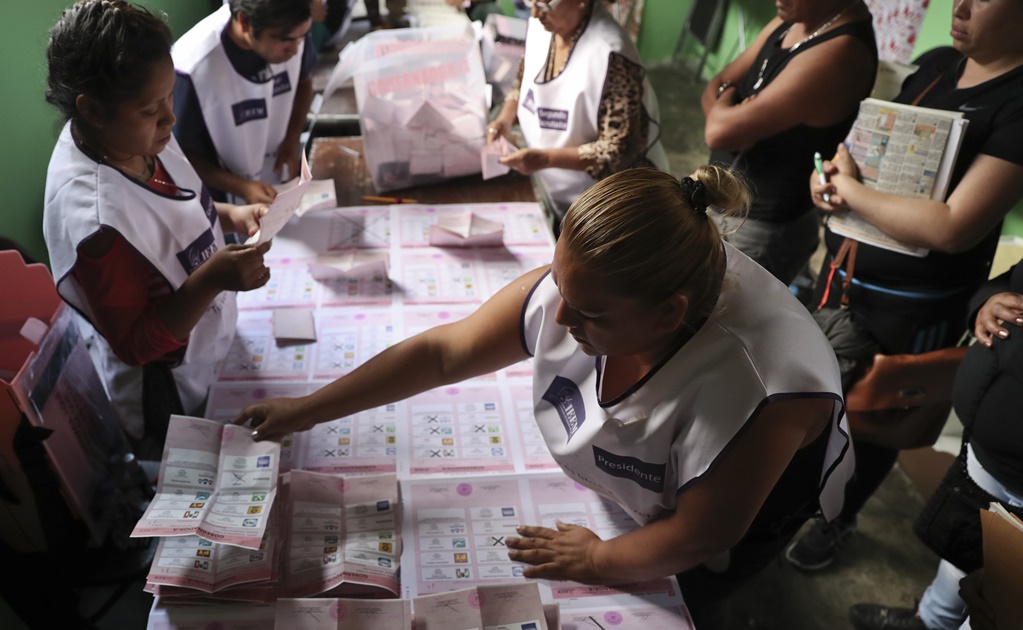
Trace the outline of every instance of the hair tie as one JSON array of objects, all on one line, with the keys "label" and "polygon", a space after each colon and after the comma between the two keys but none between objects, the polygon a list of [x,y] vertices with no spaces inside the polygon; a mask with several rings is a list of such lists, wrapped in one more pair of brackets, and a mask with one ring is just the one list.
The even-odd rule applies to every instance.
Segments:
[{"label": "hair tie", "polygon": [[687,200],[694,209],[701,214],[706,215],[708,206],[706,195],[706,189],[703,183],[688,176],[686,176],[679,181],[680,188],[683,194],[683,198]]}]

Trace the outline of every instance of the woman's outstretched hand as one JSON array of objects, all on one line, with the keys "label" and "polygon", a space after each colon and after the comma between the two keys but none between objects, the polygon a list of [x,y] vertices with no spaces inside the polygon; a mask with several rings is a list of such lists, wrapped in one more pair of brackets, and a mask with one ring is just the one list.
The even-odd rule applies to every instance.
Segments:
[{"label": "woman's outstretched hand", "polygon": [[316,423],[309,420],[309,415],[302,410],[302,403],[307,399],[303,398],[276,398],[245,407],[231,423],[238,425],[247,425],[253,428],[252,436],[255,441],[272,440],[278,441],[282,438],[291,433],[307,430],[313,427]]}]

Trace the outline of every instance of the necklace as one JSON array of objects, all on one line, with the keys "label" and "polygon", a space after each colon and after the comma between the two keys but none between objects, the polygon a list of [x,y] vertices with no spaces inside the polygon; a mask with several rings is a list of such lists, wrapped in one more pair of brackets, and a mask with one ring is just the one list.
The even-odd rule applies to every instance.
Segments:
[{"label": "necklace", "polygon": [[174,184],[153,179],[156,169],[156,161],[155,157],[142,154],[144,164],[141,171],[136,171],[116,162],[110,158],[104,153],[95,149],[90,143],[86,142],[81,133],[75,129],[75,125],[72,123],[71,130],[73,138],[83,147],[95,156],[97,156],[105,163],[129,176],[133,179],[142,183],[148,183],[152,178],[155,182],[171,186]]},{"label": "necklace", "polygon": [[[809,35],[789,48],[787,54],[791,55],[793,53],[804,44],[814,39],[838,20],[844,13],[858,4],[862,0],[853,0],[855,1],[843,8],[829,20],[819,27]],[[757,79],[752,88],[755,93],[762,85],[764,76],[770,57],[763,61],[759,70]],[[780,43],[785,37],[795,24],[792,24],[778,36],[777,41]]]},{"label": "necklace", "polygon": [[589,15],[584,16],[578,27],[573,31],[568,40],[568,51],[558,69],[554,67],[555,48],[556,48],[555,38],[552,36],[544,71],[544,80],[549,81],[560,75],[564,70],[578,40],[584,32],[589,21]]},{"label": "necklace", "polygon": [[117,164],[112,161],[105,155],[100,155],[104,160],[139,182],[145,183],[149,181],[155,173],[155,160],[149,156],[142,155],[144,163],[142,171],[135,171],[126,167],[127,166]]}]

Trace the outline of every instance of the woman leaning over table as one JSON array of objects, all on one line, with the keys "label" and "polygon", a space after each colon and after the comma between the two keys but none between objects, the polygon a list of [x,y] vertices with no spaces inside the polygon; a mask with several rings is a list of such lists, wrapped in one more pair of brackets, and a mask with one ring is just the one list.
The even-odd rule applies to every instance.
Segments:
[{"label": "woman leaning over table", "polygon": [[[969,120],[945,200],[910,198],[869,189],[859,181],[859,171],[843,144],[825,168],[831,182],[821,186],[815,173],[809,179],[815,205],[827,212],[855,212],[893,238],[931,251],[922,259],[859,243],[846,308],[839,308],[845,269],[830,270],[844,238],[826,230],[827,255],[817,285],[818,319],[848,329],[841,321],[848,315],[852,329],[862,341],[863,352],[846,354],[836,347],[846,387],[859,377],[862,361],[877,352],[886,354],[917,353],[955,345],[965,328],[968,299],[987,278],[1005,214],[1023,198],[1023,22],[1023,3],[1019,0],[957,0],[952,15],[953,48],[931,50],[916,61],[921,68],[907,79],[895,101],[962,113]],[[898,451],[856,441],[857,473],[848,490],[845,509],[832,528],[819,524],[786,553],[789,560],[801,569],[814,570],[827,566],[855,529],[856,515],[894,465]]]},{"label": "woman leaning over table", "polygon": [[729,172],[706,166],[681,182],[654,168],[636,168],[612,175],[587,190],[567,212],[552,266],[526,274],[506,287],[466,319],[425,332],[389,348],[346,376],[304,398],[272,400],[245,408],[234,422],[252,421],[257,439],[277,439],[289,433],[507,366],[533,356],[534,415],[550,451],[568,476],[620,504],[642,527],[604,542],[586,528],[560,524],[556,530],[522,525],[519,538],[507,539],[511,559],[527,563],[526,577],[609,583],[654,579],[678,573],[687,604],[700,630],[718,628],[727,594],[773,559],[804,521],[821,507],[829,518],[837,512],[852,460],[834,356],[820,330],[787,288],[741,253],[724,243],[706,214],[708,205],[739,213],[748,203],[748,193]]},{"label": "woman leaning over table", "polygon": [[174,70],[170,54],[171,36],[164,21],[143,8],[121,0],[83,0],[66,9],[50,32],[47,56],[49,74],[46,98],[67,120],[54,147],[47,172],[43,230],[59,295],[82,315],[93,358],[120,419],[139,456],[159,458],[170,412],[201,414],[208,388],[234,336],[236,313],[234,292],[263,286],[270,278],[262,257],[268,246],[224,245],[224,230],[253,234],[266,207],[215,204],[172,135]]},{"label": "woman leaning over table", "polygon": [[593,183],[613,173],[636,166],[654,166],[666,171],[669,165],[660,141],[658,104],[634,44],[605,8],[602,0],[526,0],[532,11],[527,29],[525,51],[516,82],[487,131],[488,143],[502,136],[508,138],[517,119],[527,146],[501,158],[501,162],[524,174],[536,173],[553,202],[555,232],[569,205]]}]

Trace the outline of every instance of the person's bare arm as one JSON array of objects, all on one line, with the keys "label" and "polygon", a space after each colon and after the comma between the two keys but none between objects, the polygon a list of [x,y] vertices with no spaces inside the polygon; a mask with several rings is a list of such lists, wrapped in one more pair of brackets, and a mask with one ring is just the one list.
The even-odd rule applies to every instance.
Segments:
[{"label": "person's bare arm", "polygon": [[765,87],[743,102],[736,102],[734,92],[724,94],[713,102],[706,114],[705,139],[711,149],[738,151],[753,145],[760,140],[800,125],[823,127],[838,123],[856,111],[861,100],[868,95],[874,80],[872,53],[866,44],[852,37],[844,36],[826,41],[794,56],[785,68]]},{"label": "person's bare arm", "polygon": [[[858,169],[844,145],[839,145],[836,156],[823,164],[830,181],[822,186],[811,176],[811,192],[816,205],[827,211],[853,211],[890,236],[908,244],[949,253],[962,252],[974,246],[1000,222],[1008,212],[1023,196],[1023,166],[984,154],[977,156],[947,201],[911,198],[866,188],[858,179]],[[830,194],[830,203],[823,202],[822,196],[825,191]]]},{"label": "person's bare arm", "polygon": [[520,538],[506,538],[511,559],[532,564],[524,571],[525,577],[575,580],[586,583],[608,583],[659,578],[679,573],[718,556],[739,542],[798,449],[819,432],[824,422],[830,421],[834,401],[827,399],[791,399],[769,402],[746,431],[734,442],[713,471],[678,495],[675,512],[629,533],[604,541],[585,528],[564,525],[557,530],[537,527],[519,528]]},{"label": "person's bare arm", "polygon": [[772,32],[782,23],[780,19],[775,18],[765,26],[751,45],[721,71],[709,81],[701,97],[701,107],[706,116],[718,98],[718,88],[727,81],[734,85],[738,85],[751,67],[758,53]]},{"label": "person's bare arm", "polygon": [[521,345],[521,316],[526,297],[546,269],[539,269],[524,275],[498,292],[471,315],[460,321],[431,329],[393,346],[377,355],[355,370],[306,397],[276,399],[253,405],[241,411],[233,422],[239,424],[251,421],[256,430],[258,439],[278,439],[291,432],[309,429],[318,424],[411,396],[433,388],[497,370],[529,357]]}]

